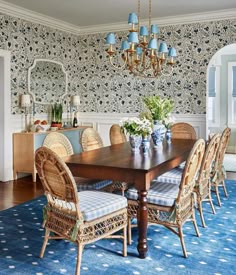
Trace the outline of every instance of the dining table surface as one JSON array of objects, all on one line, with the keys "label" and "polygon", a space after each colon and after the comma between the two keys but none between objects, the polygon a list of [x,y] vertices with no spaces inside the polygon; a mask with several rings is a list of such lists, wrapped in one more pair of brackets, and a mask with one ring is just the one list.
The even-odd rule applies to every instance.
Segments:
[{"label": "dining table surface", "polygon": [[186,160],[196,140],[178,139],[172,139],[171,143],[164,142],[160,147],[156,148],[155,149],[152,143],[147,154],[144,154],[141,150],[137,152],[132,152],[129,142],[108,146],[93,150],[74,154],[64,158],[64,160],[74,176],[96,179],[107,179],[124,182],[133,183],[138,192],[138,198],[139,206],[138,213],[139,217],[138,222],[138,241],[137,248],[140,258],[145,258],[148,252],[147,235],[148,216],[147,215],[147,196],[152,180],[177,166]]}]

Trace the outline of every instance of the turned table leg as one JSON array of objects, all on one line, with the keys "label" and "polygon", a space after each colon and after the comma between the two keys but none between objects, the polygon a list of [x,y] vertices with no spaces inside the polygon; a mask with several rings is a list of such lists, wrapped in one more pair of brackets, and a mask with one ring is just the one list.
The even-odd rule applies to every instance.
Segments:
[{"label": "turned table leg", "polygon": [[145,259],[148,250],[147,241],[147,230],[148,220],[147,201],[147,191],[145,191],[141,190],[140,192],[139,190],[139,201],[138,220],[138,226],[139,236],[137,248],[139,253],[139,257],[143,259],[144,257]]}]

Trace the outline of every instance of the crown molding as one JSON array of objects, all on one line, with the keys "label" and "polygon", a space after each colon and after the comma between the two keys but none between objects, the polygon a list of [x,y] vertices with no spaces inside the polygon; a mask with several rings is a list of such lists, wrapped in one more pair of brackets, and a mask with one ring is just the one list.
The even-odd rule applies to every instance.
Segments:
[{"label": "crown molding", "polygon": [[[27,20],[31,22],[40,24],[63,31],[72,33],[78,35],[85,34],[104,33],[109,32],[124,31],[128,29],[127,22],[116,23],[81,27],[58,20],[51,17],[40,14],[23,8],[16,5],[10,4],[1,0],[0,1],[0,12],[16,17]],[[236,8],[234,9],[199,13],[195,13],[184,15],[175,16],[159,18],[152,18],[152,22],[157,24],[160,26],[177,25],[203,22],[224,20],[229,19],[236,19]],[[148,20],[143,20],[141,24],[148,24]]]},{"label": "crown molding", "polygon": [[29,21],[33,23],[37,23],[43,25],[56,29],[63,31],[72,33],[77,35],[80,34],[80,27],[72,24],[67,23],[63,21],[35,12],[32,11],[9,3],[3,2],[5,1],[0,0],[0,12],[11,16],[23,19]]}]

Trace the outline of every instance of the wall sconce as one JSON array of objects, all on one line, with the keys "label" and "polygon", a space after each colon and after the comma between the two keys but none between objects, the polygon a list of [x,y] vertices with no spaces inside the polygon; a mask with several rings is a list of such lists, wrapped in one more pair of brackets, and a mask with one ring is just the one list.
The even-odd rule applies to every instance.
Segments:
[{"label": "wall sconce", "polygon": [[[78,95],[72,95],[71,98],[71,105],[72,109],[71,114],[71,120],[73,127],[77,127],[78,125],[78,107],[80,104],[80,96]],[[74,112],[74,116],[73,114]]]},{"label": "wall sconce", "polygon": [[71,97],[71,105],[73,108],[74,106],[77,112],[77,108],[80,104],[80,97],[78,95],[74,95],[72,96]]},{"label": "wall sconce", "polygon": [[24,108],[25,118],[25,132],[28,132],[28,119],[27,119],[29,111],[30,105],[31,107],[30,95],[26,94],[23,94],[22,96],[21,94],[20,103],[21,108]]}]

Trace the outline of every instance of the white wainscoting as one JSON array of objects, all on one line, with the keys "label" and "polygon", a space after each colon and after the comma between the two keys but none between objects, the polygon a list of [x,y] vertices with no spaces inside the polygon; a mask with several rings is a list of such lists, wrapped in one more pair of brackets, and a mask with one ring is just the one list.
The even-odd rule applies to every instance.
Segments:
[{"label": "white wainscoting", "polygon": [[[109,134],[109,130],[112,124],[117,123],[119,124],[119,121],[124,117],[130,117],[139,115],[137,114],[116,114],[96,113],[79,113],[79,124],[82,125],[87,126],[91,126],[98,131],[101,136],[105,146],[110,145]],[[176,122],[183,122],[183,121],[191,124],[194,128],[196,130],[197,136],[205,139],[207,137],[206,132],[206,115],[191,115],[193,114],[184,115],[176,114],[175,116]]]},{"label": "white wainscoting", "polygon": [[[136,116],[139,114],[125,114],[103,113],[79,113],[79,125],[90,126],[97,130],[101,136],[105,146],[110,145],[109,134],[109,130],[112,124],[119,123],[122,117],[127,117]],[[198,137],[206,138],[206,115],[179,115],[175,114],[176,122],[186,122],[191,124],[195,129]],[[9,129],[8,130],[9,133],[20,132],[24,130],[24,115],[10,115],[10,121],[8,125]],[[7,169],[5,169],[4,173],[1,177],[0,181],[8,181],[13,179],[13,159],[8,157],[8,159],[4,159],[4,163],[7,163]],[[37,115],[37,119],[47,119],[47,115]],[[12,147],[11,145],[9,149],[8,156],[13,156]],[[66,114],[64,114],[63,118],[66,118]],[[10,138],[12,141],[12,135]]]}]

